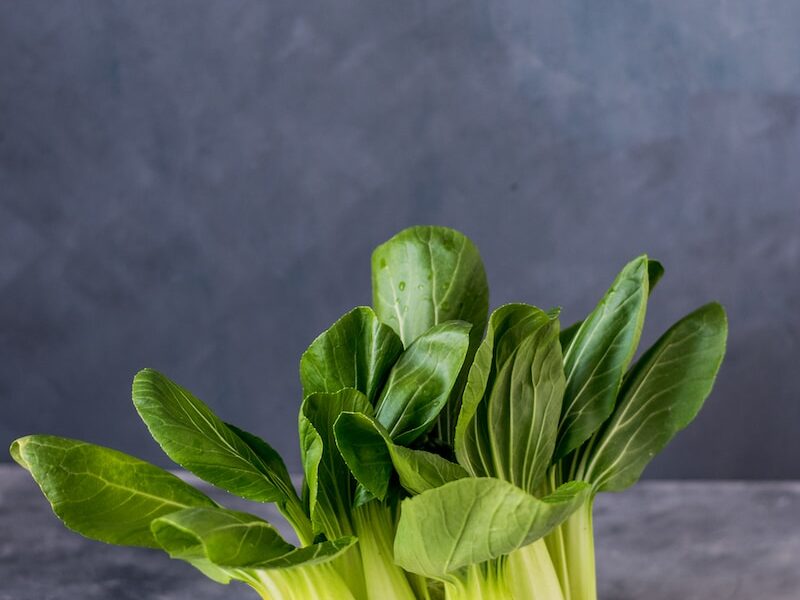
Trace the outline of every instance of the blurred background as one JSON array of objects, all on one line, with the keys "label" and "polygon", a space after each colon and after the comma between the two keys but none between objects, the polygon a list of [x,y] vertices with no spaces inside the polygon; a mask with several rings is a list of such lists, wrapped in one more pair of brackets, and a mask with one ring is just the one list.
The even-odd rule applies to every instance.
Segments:
[{"label": "blurred background", "polygon": [[731,328],[728,355],[714,392],[696,421],[647,470],[650,478],[800,478],[800,41],[800,4],[792,0],[691,0],[616,2],[511,0],[418,2],[97,1],[63,2],[0,2],[0,443],[4,447],[21,434],[45,432],[90,440],[166,464],[130,404],[130,382],[137,369],[153,366],[193,391],[223,417],[266,437],[298,469],[296,414],[301,399],[297,370],[300,354],[316,335],[352,306],[370,303],[370,252],[374,246],[411,224],[443,224],[462,230],[478,244],[486,263],[494,306],[513,300],[562,307],[566,324],[587,314],[627,260],[645,251],[665,264],[667,273],[649,305],[644,342],[649,345],[670,323],[702,303],[718,298],[728,309]]}]

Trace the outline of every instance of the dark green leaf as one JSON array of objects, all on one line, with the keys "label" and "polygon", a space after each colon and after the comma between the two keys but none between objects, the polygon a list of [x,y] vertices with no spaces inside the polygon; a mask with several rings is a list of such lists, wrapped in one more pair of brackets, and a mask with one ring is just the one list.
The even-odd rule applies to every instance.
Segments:
[{"label": "dark green leaf", "polygon": [[469,348],[460,377],[455,385],[446,409],[441,412],[437,424],[440,438],[450,444],[459,408],[459,401],[469,365],[480,342],[488,317],[489,292],[483,264],[477,249],[467,237],[456,231],[445,227],[419,226],[402,231],[376,249],[372,257],[372,284],[374,309],[381,321],[391,326],[399,335],[405,347],[433,326],[451,320],[461,320],[472,324]]},{"label": "dark green leaf", "polygon": [[539,499],[509,483],[494,478],[464,478],[444,485],[403,501],[395,542],[395,559],[398,565],[411,572],[435,578],[442,579],[464,567],[496,558],[509,553],[542,537],[558,525],[589,497],[590,487],[583,482],[570,482],[561,486],[545,498]]},{"label": "dark green leaf", "polygon": [[245,513],[217,508],[194,508],[171,513],[152,521],[152,531],[157,541],[172,557],[189,561],[206,560],[217,567],[271,569],[314,564],[332,559],[354,543],[354,537],[297,548],[286,542],[272,525],[256,516]]},{"label": "dark green leaf", "polygon": [[171,474],[153,465],[117,451],[88,443],[54,436],[34,435],[18,439],[11,445],[11,454],[15,461],[29,471],[51,504],[55,513],[67,527],[87,537],[112,544],[149,547],[158,547],[150,531],[150,521],[163,515],[190,507],[215,507],[215,503],[205,495]]},{"label": "dark green leaf", "polygon": [[663,265],[658,261],[654,259],[648,259],[648,294],[652,293],[658,283],[663,276],[665,271]]},{"label": "dark green leaf", "polygon": [[251,434],[245,434],[245,440],[219,419],[207,406],[188,391],[154,370],[146,369],[136,375],[133,385],[133,400],[136,408],[151,434],[171,459],[204,480],[241,497],[259,502],[282,502],[296,495],[285,466],[279,455],[263,441],[256,441]]},{"label": "dark green leaf", "polygon": [[360,413],[341,413],[335,425],[336,440],[343,457],[354,476],[370,493],[381,500],[385,498],[393,470],[398,473],[401,485],[411,493],[418,493],[457,479],[468,476],[467,472],[460,466],[434,454],[420,450],[414,450],[394,444],[385,429],[375,419]]},{"label": "dark green leaf", "polygon": [[242,440],[264,464],[284,482],[291,483],[291,478],[280,455],[265,441],[261,438],[230,423],[225,423],[226,427]]},{"label": "dark green leaf", "polygon": [[560,343],[564,352],[566,352],[575,336],[579,330],[584,321],[579,321],[566,328],[561,330],[559,335]]},{"label": "dark green leaf", "polygon": [[484,269],[477,249],[466,236],[449,228],[426,226],[405,229],[377,248],[372,255],[373,298],[375,311],[381,321],[391,326],[399,335],[405,347],[409,346],[414,340],[435,325],[452,320],[463,320],[473,325],[473,337],[479,341],[486,322],[488,309],[488,291]]},{"label": "dark green leaf", "polygon": [[648,289],[648,261],[646,256],[641,256],[625,266],[597,306],[582,324],[572,339],[563,357],[566,382],[558,440],[554,458],[561,458],[579,446],[593,434],[611,414],[623,376],[638,346],[645,315]]},{"label": "dark green leaf", "polygon": [[374,419],[362,413],[354,412],[343,412],[338,417],[334,426],[336,442],[342,457],[355,478],[371,496],[382,500],[386,497],[393,468],[389,446],[393,445],[387,431]]},{"label": "dark green leaf", "polygon": [[491,316],[487,336],[477,353],[470,372],[456,431],[456,454],[460,462],[473,476],[492,476],[508,481],[530,492],[536,491],[552,458],[564,386],[564,376],[558,335],[559,327],[558,321],[537,308],[522,304],[510,304],[497,309]]},{"label": "dark green leaf", "polygon": [[410,444],[429,429],[446,403],[461,370],[468,347],[470,325],[462,321],[451,321],[434,326],[415,340],[402,354],[390,372],[387,382],[382,392],[376,408],[376,418],[388,431],[392,439],[399,444]]},{"label": "dark green leaf", "polygon": [[[648,295],[652,293],[657,284],[664,274],[664,267],[660,262],[654,259],[648,259],[647,267],[648,271]],[[578,321],[567,327],[562,329],[560,336],[560,340],[563,352],[566,353],[572,340],[584,321]]]},{"label": "dark green leaf", "polygon": [[639,360],[626,378],[614,413],[600,431],[591,451],[585,477],[600,491],[619,491],[635,483],[648,463],[676,434],[693,420],[711,390],[724,354],[727,335],[727,322],[724,309],[718,304],[712,303],[704,306],[685,317],[668,330]]},{"label": "dark green leaf", "polygon": [[390,327],[381,323],[370,307],[358,307],[347,313],[316,339],[301,357],[300,373],[304,397],[317,392],[333,393],[344,388],[358,389],[374,404],[381,385],[389,370],[403,350],[402,342]]},{"label": "dark green leaf", "polygon": [[346,388],[335,393],[316,393],[306,397],[301,408],[299,423],[302,461],[308,487],[309,506],[315,530],[323,532],[330,539],[350,536],[353,532],[349,517],[354,500],[355,483],[335,441],[334,425],[341,412],[360,412],[371,415],[372,407],[364,394],[354,389]]}]

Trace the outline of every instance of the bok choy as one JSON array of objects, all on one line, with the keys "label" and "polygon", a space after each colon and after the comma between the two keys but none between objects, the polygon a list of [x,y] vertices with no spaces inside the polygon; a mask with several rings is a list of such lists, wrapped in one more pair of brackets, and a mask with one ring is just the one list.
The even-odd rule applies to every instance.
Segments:
[{"label": "bok choy", "polygon": [[253,514],[230,510],[167,471],[115,450],[57,436],[33,435],[16,440],[10,448],[13,459],[28,470],[65,526],[85,536],[105,543],[161,549],[219,583],[244,582],[264,599],[439,600],[483,599],[596,600],[592,507],[597,493],[622,491],[636,482],[651,459],[696,416],[712,387],[725,352],[727,321],[721,305],[710,303],[683,317],[635,360],[650,296],[664,269],[658,262],[641,255],[626,265],[586,319],[562,329],[559,311],[521,303],[502,305],[491,313],[484,265],[473,243],[461,233],[442,227],[414,227],[401,232],[376,249],[372,258],[373,306],[351,309],[312,342],[300,359],[299,439],[304,481],[298,492],[280,455],[262,439],[221,419],[187,389],[149,368],[135,375],[132,392],[134,407],[157,443],[175,464],[230,494],[255,503],[273,503],[295,531],[297,542],[285,540],[273,525]]}]

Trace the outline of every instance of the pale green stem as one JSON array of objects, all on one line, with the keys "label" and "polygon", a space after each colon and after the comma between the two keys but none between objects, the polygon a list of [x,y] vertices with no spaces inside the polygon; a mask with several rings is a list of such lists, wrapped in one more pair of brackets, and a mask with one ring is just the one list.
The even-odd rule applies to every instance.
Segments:
[{"label": "pale green stem", "polygon": [[565,595],[571,600],[597,600],[594,543],[592,519],[593,498],[580,507],[559,527],[564,553],[564,557],[568,575],[565,587],[567,591]]},{"label": "pale green stem", "polygon": [[465,572],[452,581],[445,583],[445,600],[508,600],[514,597],[508,583],[505,558],[467,567]]},{"label": "pale green stem", "polygon": [[349,548],[344,553],[333,560],[329,563],[339,574],[341,578],[347,585],[353,596],[359,600],[366,598],[366,591],[363,565],[360,551],[357,545]]},{"label": "pale green stem", "polygon": [[507,558],[507,566],[512,594],[514,599],[537,600],[564,600],[562,588],[547,546],[544,540],[540,539],[509,554]]},{"label": "pale green stem", "polygon": [[567,562],[566,551],[562,528],[557,526],[545,539],[546,545],[553,564],[554,569],[561,587],[564,600],[572,600],[569,584],[569,571]]},{"label": "pale green stem", "polygon": [[277,505],[282,514],[294,529],[302,546],[311,545],[314,541],[314,535],[311,521],[304,509],[300,500],[292,489],[290,494],[287,493],[287,500]]},{"label": "pale green stem", "polygon": [[[581,480],[586,480],[591,466],[589,462],[589,457],[593,456],[593,450],[598,438],[598,434],[596,431],[583,446],[580,452],[580,462],[576,473],[575,474],[574,479]],[[576,460],[579,458],[576,454]]]},{"label": "pale green stem", "polygon": [[404,571],[394,564],[393,545],[395,526],[394,516],[390,507],[378,501],[373,500],[353,510],[352,517],[354,528],[359,541],[358,546],[361,556],[366,586],[366,597],[370,600],[416,600],[416,596]]},{"label": "pale green stem", "polygon": [[263,600],[356,600],[357,596],[353,594],[331,563],[303,567],[295,567],[283,569],[250,571],[251,576],[244,580],[258,592]]},{"label": "pale green stem", "polygon": [[417,600],[432,600],[441,598],[442,594],[442,583],[425,577],[424,576],[411,573],[405,573],[415,594]]},{"label": "pale green stem", "polygon": [[[568,567],[562,527],[556,527],[552,532],[545,537],[545,542],[563,593],[564,600],[571,600],[570,591],[568,583]],[[548,475],[549,493],[555,490],[558,486],[561,480],[562,463],[559,463],[550,468]]]}]

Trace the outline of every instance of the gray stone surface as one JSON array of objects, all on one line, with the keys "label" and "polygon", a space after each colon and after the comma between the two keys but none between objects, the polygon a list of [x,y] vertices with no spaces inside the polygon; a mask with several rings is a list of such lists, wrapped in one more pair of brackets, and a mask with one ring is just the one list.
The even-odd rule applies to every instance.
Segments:
[{"label": "gray stone surface", "polygon": [[297,470],[298,357],[313,337],[351,306],[369,302],[370,249],[407,224],[434,223],[458,227],[475,239],[486,259],[494,306],[510,301],[563,306],[565,322],[584,316],[624,262],[644,251],[663,260],[668,271],[649,309],[644,341],[651,341],[671,322],[703,302],[719,298],[731,313],[730,351],[716,391],[698,420],[647,472],[651,476],[681,478],[800,478],[800,382],[795,361],[800,351],[800,38],[798,0],[476,0],[223,0],[6,0],[0,7],[0,445],[19,435],[41,431],[82,438],[165,463],[129,405],[130,378],[143,366],[158,368],[193,390],[233,423],[245,423],[276,446]]},{"label": "gray stone surface", "polygon": [[[600,600],[797,600],[800,596],[800,482],[769,483],[648,481],[620,494],[604,494],[598,498],[595,515],[596,548]],[[112,547],[87,540],[62,528],[36,487],[22,470],[0,466],[0,600],[227,600],[255,598],[248,589],[233,584],[227,588],[206,580],[190,567],[154,551]],[[267,507],[250,505],[247,509],[273,519],[274,515]],[[226,504],[243,508],[246,504],[228,500]]]},{"label": "gray stone surface", "polygon": [[600,598],[604,600],[796,600],[800,597],[800,482],[700,482],[646,481],[621,494],[603,494],[598,497],[595,516]]}]

